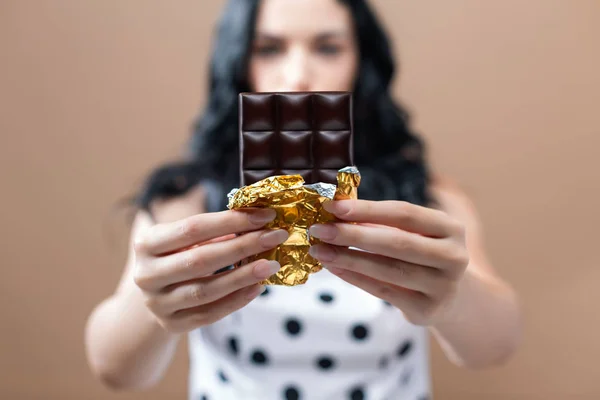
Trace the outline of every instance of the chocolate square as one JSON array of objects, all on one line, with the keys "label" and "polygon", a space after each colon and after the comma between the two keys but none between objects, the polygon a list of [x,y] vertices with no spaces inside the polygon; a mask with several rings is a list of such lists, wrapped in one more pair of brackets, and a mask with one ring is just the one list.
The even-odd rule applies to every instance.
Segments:
[{"label": "chocolate square", "polygon": [[241,93],[239,100],[240,155],[241,167],[240,176],[242,185],[248,185],[270,176],[288,174],[301,174],[307,184],[319,182],[336,183],[337,171],[344,167],[354,165],[353,145],[352,98],[351,92],[272,92],[268,93]]},{"label": "chocolate square", "polygon": [[275,103],[275,96],[271,94],[247,94],[244,100],[243,105],[245,109],[242,127],[242,131],[271,131],[275,129],[275,111],[274,107]]},{"label": "chocolate square", "polygon": [[311,94],[299,94],[295,96],[277,96],[280,119],[280,128],[285,131],[300,130],[311,130],[311,125],[310,112],[311,98]]},{"label": "chocolate square", "polygon": [[313,138],[313,133],[310,131],[295,131],[287,132],[285,131],[281,133],[279,144],[280,142],[280,151],[281,155],[280,160],[280,165],[282,169],[307,168],[313,168],[313,148],[312,144]]}]

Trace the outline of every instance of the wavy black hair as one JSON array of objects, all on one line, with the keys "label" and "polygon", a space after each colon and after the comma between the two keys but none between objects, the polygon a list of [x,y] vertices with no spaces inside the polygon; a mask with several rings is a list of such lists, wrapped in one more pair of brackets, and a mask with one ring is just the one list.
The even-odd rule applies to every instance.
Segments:
[{"label": "wavy black hair", "polygon": [[[207,105],[196,122],[183,160],[158,167],[148,178],[136,199],[137,205],[147,210],[153,200],[181,195],[199,183],[209,187],[206,207],[208,212],[226,209],[226,193],[239,185],[238,128],[238,93],[250,91],[247,76],[247,64],[254,35],[255,23],[261,0],[229,0],[218,23],[210,67],[210,86]],[[362,176],[359,198],[374,200],[402,200],[426,206],[430,200],[428,193],[428,173],[424,155],[424,146],[420,138],[410,130],[408,113],[391,98],[390,87],[396,69],[388,38],[366,0],[338,0],[350,9],[357,37],[360,60],[358,72],[353,91],[355,139],[355,162]]]}]

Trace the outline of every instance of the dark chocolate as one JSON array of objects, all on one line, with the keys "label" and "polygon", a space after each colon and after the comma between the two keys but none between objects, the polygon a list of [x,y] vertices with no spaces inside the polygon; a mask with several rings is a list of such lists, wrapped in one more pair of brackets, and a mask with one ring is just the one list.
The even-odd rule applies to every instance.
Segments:
[{"label": "dark chocolate", "polygon": [[271,92],[269,93],[241,93],[239,97],[240,159],[241,176],[241,185],[248,185],[270,176],[300,174],[307,184],[322,182],[335,184],[338,170],[354,164],[353,143],[352,94],[348,92]]}]

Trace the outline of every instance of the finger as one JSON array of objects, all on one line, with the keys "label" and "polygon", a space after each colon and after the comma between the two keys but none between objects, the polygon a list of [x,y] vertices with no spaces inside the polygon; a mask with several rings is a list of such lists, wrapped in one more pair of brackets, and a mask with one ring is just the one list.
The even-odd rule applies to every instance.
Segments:
[{"label": "finger", "polygon": [[430,308],[432,303],[431,299],[422,293],[402,288],[388,283],[382,282],[367,276],[352,271],[348,271],[335,268],[329,268],[330,272],[337,276],[341,279],[381,299],[385,300],[399,308],[408,316],[417,316],[422,315]]},{"label": "finger", "polygon": [[276,273],[280,269],[280,265],[277,261],[259,260],[249,264],[221,274],[182,283],[171,286],[160,295],[156,303],[160,303],[161,312],[166,313],[173,313],[179,310],[190,308],[213,302],[243,288],[256,284]]},{"label": "finger", "polygon": [[460,228],[460,224],[445,213],[441,211],[401,201],[379,201],[357,200],[328,201],[323,205],[325,209],[344,221],[371,223],[385,225],[431,237],[448,237],[454,235]]},{"label": "finger", "polygon": [[229,234],[227,235],[226,235],[214,238],[204,242],[198,243],[201,245],[212,243],[215,243],[232,239],[238,236],[235,234]]},{"label": "finger", "polygon": [[226,296],[214,302],[190,308],[176,312],[172,318],[175,322],[183,323],[188,329],[208,325],[216,322],[228,315],[244,307],[264,291],[264,286],[258,284],[237,291]]},{"label": "finger", "polygon": [[198,246],[185,251],[153,259],[149,264],[146,274],[150,276],[149,282],[145,282],[147,290],[156,290],[174,284],[210,275],[220,269],[233,264],[250,256],[258,254],[275,247],[285,241],[289,236],[286,230],[264,230],[245,234],[230,240]]},{"label": "finger", "polygon": [[160,255],[169,253],[200,243],[226,235],[250,231],[258,229],[274,219],[276,215],[275,211],[271,209],[254,209],[250,210],[229,210],[220,212],[199,214],[174,222],[154,225],[139,236],[135,243],[136,251],[154,255]]},{"label": "finger", "polygon": [[[229,234],[223,236],[217,237],[213,239],[210,239],[206,241],[195,244],[186,248],[181,249],[181,250],[185,250],[199,246],[212,243],[216,243],[232,239],[236,237],[238,235],[234,234]],[[175,252],[171,252],[172,255]],[[168,254],[163,254],[166,255]]]},{"label": "finger", "polygon": [[442,269],[451,268],[457,263],[462,262],[465,257],[464,252],[451,239],[435,239],[404,231],[399,229],[386,227],[343,223],[313,225],[309,231],[311,236],[315,236],[324,242],[340,246],[354,247],[378,254],[416,264]]},{"label": "finger", "polygon": [[439,270],[430,267],[409,263],[404,261],[362,251],[323,244],[311,246],[309,253],[327,267],[336,267],[348,271],[352,271],[379,281],[390,283],[408,289],[419,291],[433,297],[438,295],[445,291],[447,279]]}]

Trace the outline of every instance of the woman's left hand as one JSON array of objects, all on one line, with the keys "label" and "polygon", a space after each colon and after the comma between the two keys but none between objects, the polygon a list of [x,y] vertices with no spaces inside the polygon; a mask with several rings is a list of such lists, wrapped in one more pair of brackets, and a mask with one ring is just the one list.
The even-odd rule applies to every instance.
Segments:
[{"label": "woman's left hand", "polygon": [[327,202],[323,207],[344,222],[315,225],[310,228],[310,234],[325,243],[311,246],[310,254],[318,260],[333,273],[342,279],[392,304],[401,310],[410,322],[420,325],[431,325],[438,321],[450,307],[469,262],[469,256],[466,246],[464,225],[444,212],[399,201],[342,200]]}]

